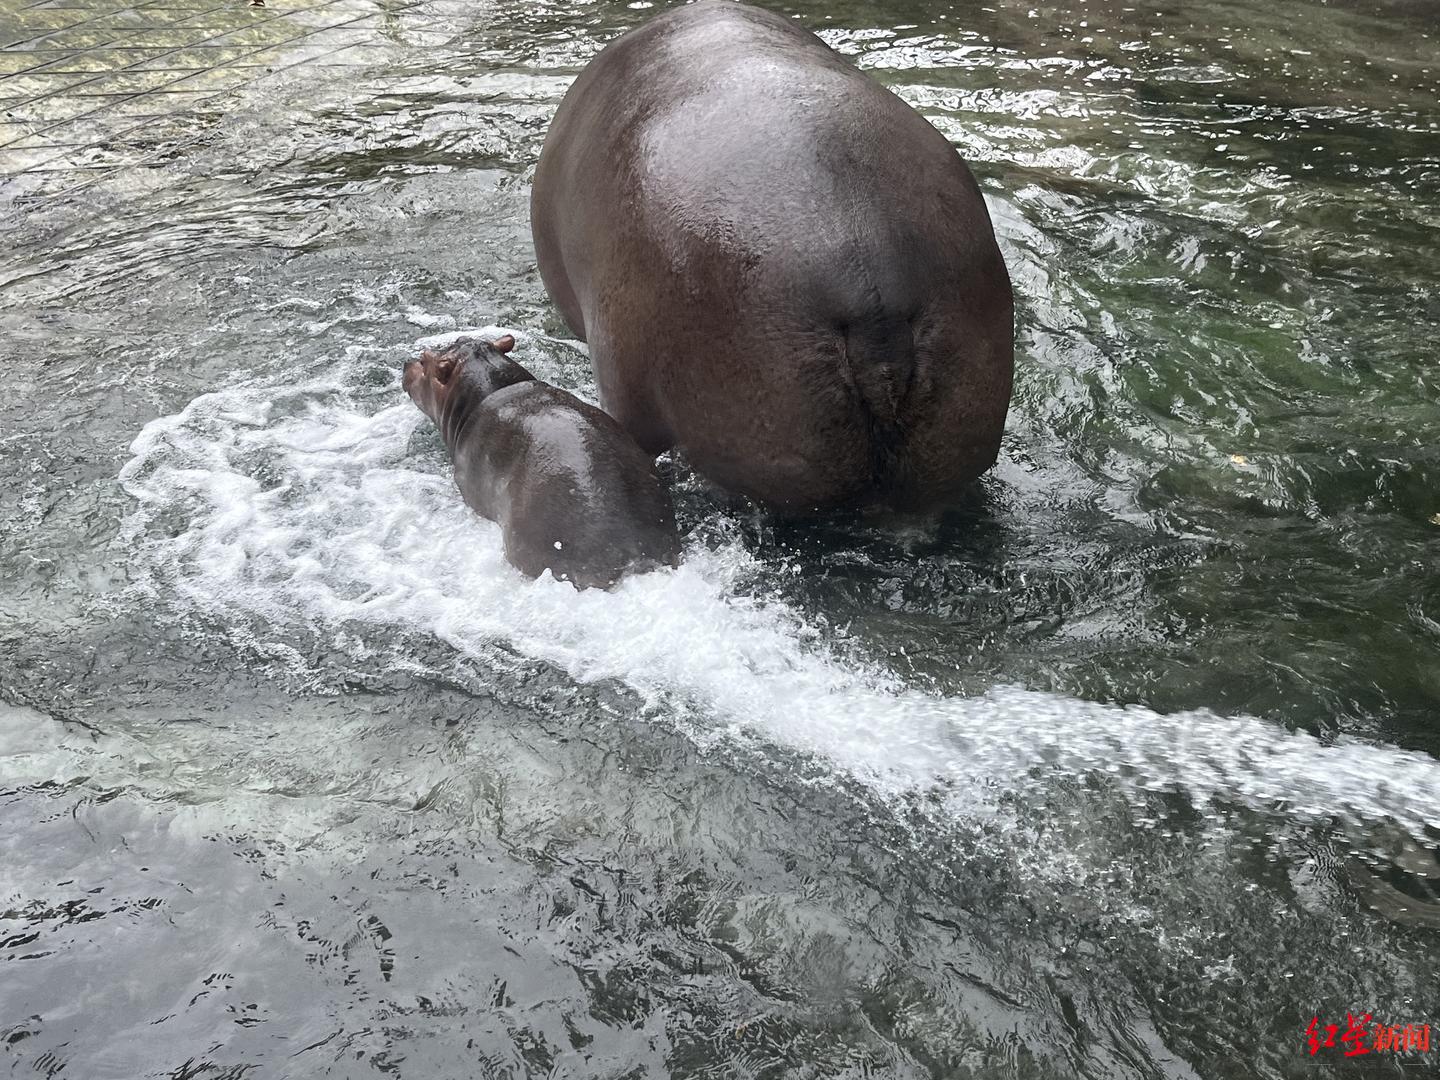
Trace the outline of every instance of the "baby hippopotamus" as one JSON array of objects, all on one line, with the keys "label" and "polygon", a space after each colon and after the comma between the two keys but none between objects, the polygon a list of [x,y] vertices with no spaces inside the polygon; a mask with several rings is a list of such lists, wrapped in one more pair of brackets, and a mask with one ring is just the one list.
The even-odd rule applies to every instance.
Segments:
[{"label": "baby hippopotamus", "polygon": [[467,337],[406,363],[402,385],[420,409],[436,423],[453,460],[457,484],[467,505],[502,526],[506,559],[527,576],[537,577],[546,569],[579,588],[611,586],[625,573],[678,564],[680,544],[671,501],[651,458],[608,414],[565,391],[541,381],[506,355],[515,344],[508,334],[492,342]]}]

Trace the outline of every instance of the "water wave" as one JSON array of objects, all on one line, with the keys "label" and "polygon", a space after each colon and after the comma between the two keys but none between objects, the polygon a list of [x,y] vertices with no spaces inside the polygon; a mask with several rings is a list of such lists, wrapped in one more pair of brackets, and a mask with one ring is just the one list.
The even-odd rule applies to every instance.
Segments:
[{"label": "water wave", "polygon": [[[808,754],[887,795],[926,792],[953,806],[1025,784],[1050,770],[1106,774],[1130,792],[1179,791],[1197,801],[1242,804],[1306,820],[1389,821],[1418,834],[1440,826],[1440,763],[1423,754],[1342,737],[1328,743],[1254,718],[1116,707],[1002,685],[975,697],[943,696],[907,685],[780,600],[748,586],[768,572],[739,542],[710,546],[692,539],[682,567],[628,579],[611,592],[580,592],[547,576],[532,583],[504,562],[498,527],[472,514],[457,496],[439,441],[398,389],[398,358],[355,349],[323,373],[300,383],[253,375],[191,401],[180,413],[152,421],[134,441],[120,481],[138,503],[121,536],[133,550],[143,588],[182,608],[237,624],[265,626],[270,649],[305,663],[286,638],[314,632],[357,660],[375,662],[387,637],[418,632],[443,641],[463,656],[492,657],[496,644],[559,667],[578,681],[619,680],[650,708],[682,719],[697,739],[736,736]],[[433,345],[461,332],[423,339]]]}]

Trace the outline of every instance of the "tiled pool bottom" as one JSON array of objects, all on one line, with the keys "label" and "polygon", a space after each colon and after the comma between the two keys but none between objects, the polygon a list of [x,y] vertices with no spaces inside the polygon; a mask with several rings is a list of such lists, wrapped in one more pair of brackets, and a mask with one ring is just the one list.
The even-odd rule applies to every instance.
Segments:
[{"label": "tiled pool bottom", "polygon": [[0,203],[72,193],[123,167],[168,160],[200,140],[224,114],[236,91],[275,74],[310,67],[356,66],[376,61],[394,46],[437,44],[449,38],[454,17],[474,5],[458,0],[149,0],[128,4],[105,0],[0,0]]}]

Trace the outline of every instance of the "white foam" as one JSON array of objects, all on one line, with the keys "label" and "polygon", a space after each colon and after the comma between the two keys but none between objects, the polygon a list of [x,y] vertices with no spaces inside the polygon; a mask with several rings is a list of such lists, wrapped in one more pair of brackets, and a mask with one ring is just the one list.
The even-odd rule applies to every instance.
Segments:
[{"label": "white foam", "polygon": [[374,662],[385,640],[417,631],[448,642],[459,654],[491,658],[498,643],[558,666],[578,680],[617,679],[699,737],[722,732],[809,753],[886,794],[943,791],[949,800],[1024,784],[1038,767],[1111,773],[1132,790],[1175,789],[1194,797],[1281,808],[1288,817],[1392,820],[1411,830],[1440,826],[1440,763],[1422,754],[1342,738],[1331,746],[1254,719],[1112,707],[1005,686],[972,698],[938,696],[911,687],[849,653],[780,601],[748,598],[735,588],[758,570],[742,546],[690,547],[681,568],[628,579],[612,592],[580,591],[553,580],[528,581],[504,562],[498,528],[463,507],[436,439],[411,451],[412,435],[428,424],[398,388],[398,355],[384,361],[397,370],[391,386],[373,378],[376,364],[356,351],[321,377],[297,386],[253,377],[193,400],[180,414],[153,421],[137,437],[120,479],[138,504],[123,533],[147,587],[167,602],[237,623],[266,621],[277,639],[269,648],[304,663],[284,639],[317,629],[349,654]]}]

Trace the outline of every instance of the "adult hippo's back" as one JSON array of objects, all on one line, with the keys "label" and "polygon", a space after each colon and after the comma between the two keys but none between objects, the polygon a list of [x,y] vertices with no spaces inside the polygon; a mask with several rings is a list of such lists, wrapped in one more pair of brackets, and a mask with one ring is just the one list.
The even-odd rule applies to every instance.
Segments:
[{"label": "adult hippo's back", "polygon": [[951,145],[923,118],[812,35],[781,17],[727,0],[707,0],[670,11],[608,45],[576,79],[551,125],[535,176],[531,223],[543,282],[572,330],[588,342],[603,406],[651,453],[677,445],[699,472],[730,490],[791,510],[878,504],[918,508],[943,503],[996,461],[1014,371],[1011,285],[976,181]]}]

